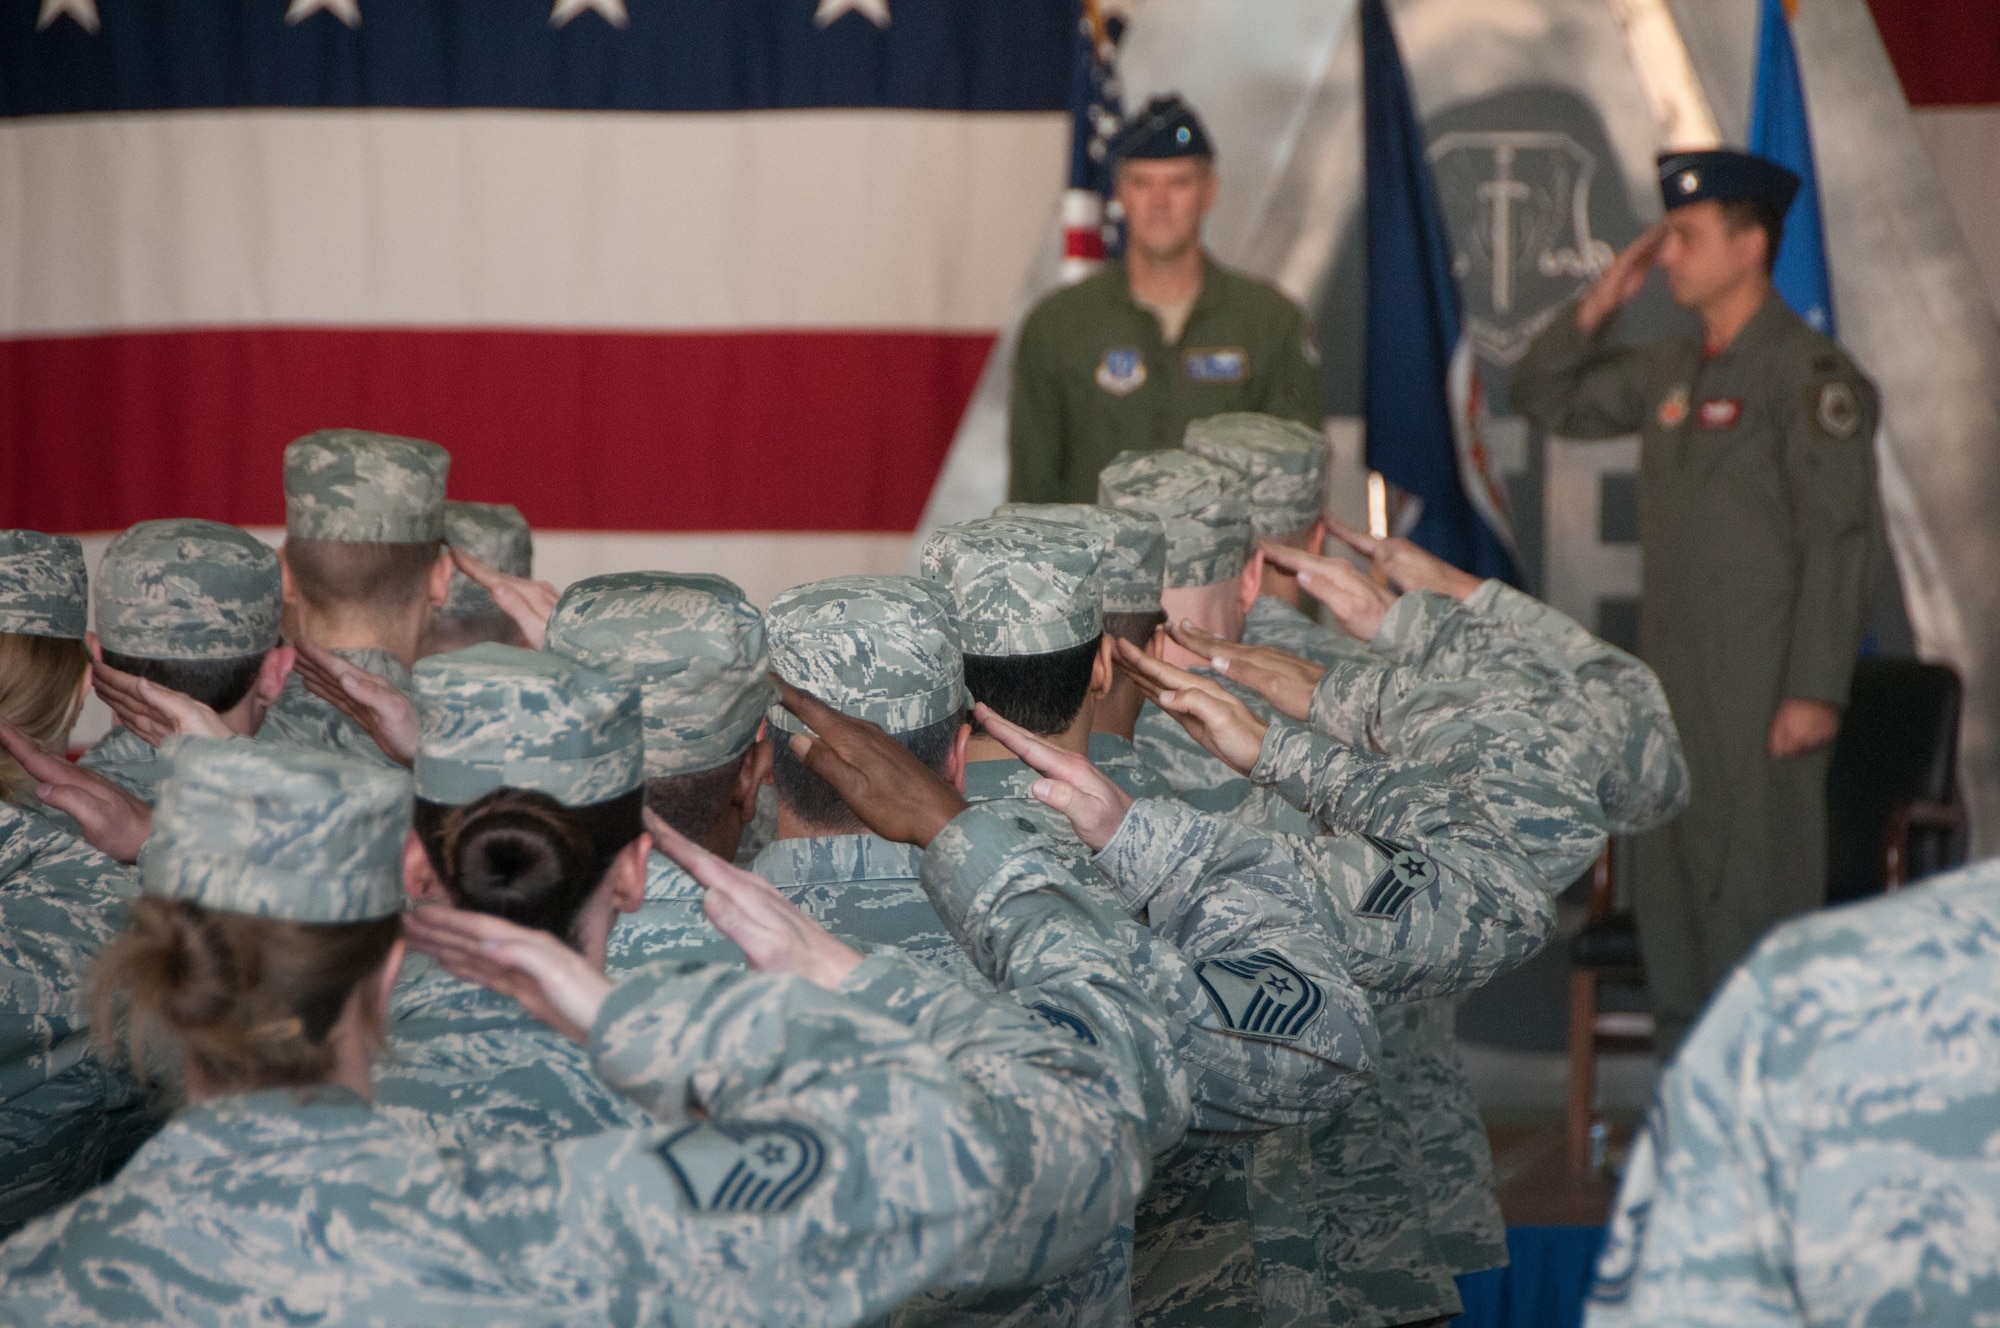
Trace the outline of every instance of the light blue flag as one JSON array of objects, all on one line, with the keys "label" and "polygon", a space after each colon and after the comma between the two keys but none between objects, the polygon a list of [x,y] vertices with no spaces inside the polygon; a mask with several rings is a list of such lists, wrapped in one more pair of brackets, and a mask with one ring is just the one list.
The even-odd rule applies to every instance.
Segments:
[{"label": "light blue flag", "polygon": [[1788,212],[1774,274],[1775,286],[1786,303],[1815,329],[1831,337],[1837,334],[1810,130],[1800,70],[1783,0],[1761,0],[1761,17],[1748,146],[1750,151],[1787,167],[1800,177],[1802,184]]}]

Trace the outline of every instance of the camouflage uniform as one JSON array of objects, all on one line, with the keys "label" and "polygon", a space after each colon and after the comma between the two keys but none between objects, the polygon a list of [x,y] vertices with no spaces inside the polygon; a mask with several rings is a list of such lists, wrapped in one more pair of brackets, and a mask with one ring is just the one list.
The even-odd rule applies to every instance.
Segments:
[{"label": "camouflage uniform", "polygon": [[[482,644],[419,662],[414,678],[421,730],[416,771],[416,796],[428,802],[461,806],[502,787],[540,792],[571,808],[600,803],[638,788],[643,768],[639,701],[628,676],[608,674],[556,654]],[[510,1000],[427,964],[412,965],[395,995],[388,1056],[376,1072],[376,1102],[398,1125],[441,1146],[472,1146],[495,1139],[530,1144],[644,1124],[644,1114],[594,1077],[587,1053]]]},{"label": "camouflage uniform", "polygon": [[[332,541],[435,544],[444,537],[445,484],[450,455],[436,444],[358,430],[321,430],[294,441],[286,448],[284,466],[288,537]],[[386,766],[394,765],[362,727],[307,690],[296,672],[266,716],[259,739],[341,753]],[[407,664],[383,649],[355,648],[332,651],[358,667],[381,676],[407,694],[412,682]]]},{"label": "camouflage uniform", "polygon": [[1344,660],[1369,660],[1374,658],[1366,643],[1357,640],[1338,627],[1319,622],[1277,596],[1259,595],[1247,612],[1243,641],[1247,644],[1274,647],[1328,668]]},{"label": "camouflage uniform", "polygon": [[[112,541],[100,562],[94,588],[97,631],[103,650],[138,659],[216,661],[261,657],[279,644],[283,581],[276,552],[237,527],[202,520],[172,519],[138,523]],[[151,804],[169,764],[149,743],[121,726],[113,728],[78,761]]]},{"label": "camouflage uniform", "polygon": [[[1128,1087],[1100,1054],[896,956],[870,958],[833,994],[799,979],[714,967],[652,970],[610,993],[593,1027],[588,1050],[596,1072],[659,1123],[548,1146],[437,1151],[339,1087],[232,1094],[189,1106],[106,1187],[35,1224],[0,1251],[0,1317],[41,1321],[505,1322],[852,1323],[880,1317],[924,1286],[1029,1279],[1086,1251],[1132,1202],[1144,1173],[1131,1122],[1111,1105]],[[189,743],[166,784],[144,865],[147,891],[212,908],[324,924],[392,916],[401,906],[399,855],[410,806],[408,777],[326,754],[236,744]],[[932,850],[965,863],[962,916],[1005,951],[1049,912],[1035,848],[997,861],[954,824]]]},{"label": "camouflage uniform", "polygon": [[1329,445],[1326,435],[1316,427],[1276,416],[1251,412],[1229,412],[1189,422],[1181,445],[1188,452],[1236,470],[1243,476],[1249,490],[1252,532],[1255,537],[1293,538],[1309,530],[1322,516]]},{"label": "camouflage uniform", "polygon": [[[506,575],[523,578],[532,577],[533,557],[532,530],[518,509],[510,504],[473,503],[453,500],[445,502],[443,539],[451,547],[467,553]],[[490,592],[454,568],[446,603],[436,610],[437,616],[447,618],[474,618],[504,616]]]},{"label": "camouflage uniform", "polygon": [[[598,667],[630,669],[642,694],[646,779],[670,778],[719,768],[742,757],[763,730],[765,712],[776,696],[767,675],[768,657],[763,616],[731,581],[713,575],[637,572],[592,577],[575,583],[564,593],[549,621],[547,649]],[[701,887],[662,854],[650,854],[644,906],[613,928],[607,967],[616,971],[678,954],[690,930],[706,928]],[[749,849],[746,865],[770,838],[770,828],[747,827],[738,850]],[[717,933],[712,937],[721,958],[740,961],[740,954]]]},{"label": "camouflage uniform", "polygon": [[2000,1089],[2000,864],[1988,861],[1881,899],[1792,921],[1769,936],[1722,988],[1666,1073],[1645,1130],[1634,1144],[1587,1315],[1591,1328],[1631,1325],[1984,1324],[2000,1303],[2000,1154],[1994,1146]]},{"label": "camouflage uniform", "polygon": [[83,640],[87,627],[89,595],[88,578],[80,541],[68,536],[53,536],[26,530],[0,530],[0,633]]}]

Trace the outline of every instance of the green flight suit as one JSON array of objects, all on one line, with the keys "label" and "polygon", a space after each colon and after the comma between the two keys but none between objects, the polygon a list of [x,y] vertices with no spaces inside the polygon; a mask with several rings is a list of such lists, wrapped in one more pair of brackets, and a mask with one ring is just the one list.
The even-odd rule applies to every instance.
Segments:
[{"label": "green flight suit", "polygon": [[1205,258],[1203,284],[1178,342],[1168,345],[1156,316],[1133,301],[1122,262],[1047,297],[1027,316],[1016,353],[1010,408],[1010,502],[1096,502],[1098,473],[1123,450],[1155,451],[1179,447],[1188,422],[1224,412],[1255,411],[1322,426],[1319,362],[1304,311],[1275,288]]},{"label": "green flight suit", "polygon": [[1815,332],[1773,295],[1725,350],[1706,357],[1698,337],[1630,347],[1612,344],[1605,329],[1589,339],[1566,312],[1537,339],[1514,371],[1514,408],[1555,435],[1584,439],[1641,434],[1640,528],[1644,573],[1639,652],[1660,676],[1684,749],[1692,791],[1679,819],[1636,840],[1632,894],[1663,1055],[1675,1047],[1711,992],[1771,925],[1824,903],[1826,882],[1826,782],[1830,745],[1781,762],[1768,756],[1768,728],[1782,700],[1798,698],[1843,705],[1882,557],[1873,440],[1878,416],[1876,389],[1837,344]]}]

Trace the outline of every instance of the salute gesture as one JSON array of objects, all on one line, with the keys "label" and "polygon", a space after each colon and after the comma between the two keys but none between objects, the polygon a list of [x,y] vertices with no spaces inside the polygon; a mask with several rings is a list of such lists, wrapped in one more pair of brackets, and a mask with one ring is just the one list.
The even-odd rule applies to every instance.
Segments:
[{"label": "salute gesture", "polygon": [[560,598],[555,586],[548,582],[513,576],[500,571],[460,548],[452,547],[448,550],[458,570],[489,593],[501,611],[514,621],[529,648],[539,650],[545,645],[548,622]]},{"label": "salute gesture", "polygon": [[1203,748],[1240,774],[1247,775],[1258,761],[1269,725],[1257,717],[1243,703],[1218,684],[1138,650],[1127,641],[1116,641],[1117,663],[1147,698],[1175,719]]},{"label": "salute gesture", "polygon": [[1378,537],[1329,521],[1329,532],[1357,552],[1370,559],[1376,571],[1399,591],[1431,591],[1464,600],[1483,583],[1481,579],[1453,566],[1407,539],[1395,537]]},{"label": "salute gesture", "polygon": [[1094,852],[1101,852],[1116,834],[1134,800],[1085,757],[1051,745],[979,703],[974,712],[984,731],[1044,778],[1033,784],[1030,791],[1037,800],[1066,816],[1082,841]]},{"label": "salute gesture", "polygon": [[1254,690],[1282,714],[1301,722],[1307,721],[1313,693],[1326,671],[1321,665],[1273,647],[1233,642],[1202,630],[1187,620],[1166,627],[1173,639],[1189,652],[1208,658],[1215,672]]},{"label": "salute gesture", "polygon": [[1657,260],[1664,234],[1662,226],[1655,225],[1640,235],[1616,257],[1578,303],[1576,315],[1579,328],[1588,336],[1594,335],[1616,311],[1639,294]]},{"label": "salute gesture", "polygon": [[1344,558],[1333,558],[1268,544],[1263,551],[1270,562],[1297,575],[1300,586],[1329,608],[1343,629],[1363,642],[1373,639],[1396,596],[1371,580]]},{"label": "salute gesture", "polygon": [[413,701],[388,680],[312,643],[297,642],[297,671],[305,688],[359,725],[389,758],[408,768],[415,764],[419,740],[419,718]]},{"label": "salute gesture", "polygon": [[920,762],[909,750],[872,723],[846,716],[772,673],[783,706],[813,731],[789,736],[790,749],[803,765],[826,781],[869,830],[885,839],[926,848],[939,832],[969,805],[960,791]]}]

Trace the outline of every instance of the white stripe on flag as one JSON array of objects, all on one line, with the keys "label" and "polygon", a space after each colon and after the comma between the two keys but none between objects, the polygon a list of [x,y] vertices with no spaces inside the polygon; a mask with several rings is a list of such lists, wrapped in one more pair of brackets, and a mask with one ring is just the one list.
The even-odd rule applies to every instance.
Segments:
[{"label": "white stripe on flag", "polygon": [[728,114],[466,111],[275,111],[130,113],[21,120],[0,127],[0,337],[230,325],[597,328],[635,330],[856,329],[993,330],[1007,322],[1062,181],[1068,129],[1064,115],[856,110]]}]

